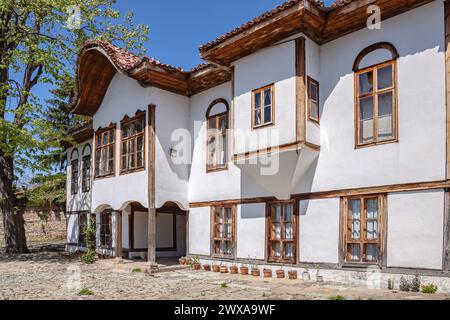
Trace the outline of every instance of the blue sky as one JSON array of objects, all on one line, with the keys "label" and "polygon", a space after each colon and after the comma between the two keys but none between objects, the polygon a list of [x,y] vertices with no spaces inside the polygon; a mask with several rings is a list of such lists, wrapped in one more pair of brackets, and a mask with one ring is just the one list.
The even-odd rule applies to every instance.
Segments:
[{"label": "blue sky", "polygon": [[[150,40],[145,44],[148,56],[156,58],[163,62],[178,66],[187,70],[201,62],[198,50],[199,45],[206,43],[263,13],[281,4],[284,0],[169,0],[118,0],[116,6],[121,12],[134,11],[136,23],[147,24],[150,28]],[[328,0],[324,4],[329,5],[335,1]]]}]

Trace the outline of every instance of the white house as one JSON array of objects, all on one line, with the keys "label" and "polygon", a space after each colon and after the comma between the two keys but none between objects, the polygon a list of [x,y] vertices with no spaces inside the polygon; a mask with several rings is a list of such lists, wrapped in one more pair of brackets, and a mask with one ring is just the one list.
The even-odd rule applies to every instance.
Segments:
[{"label": "white house", "polygon": [[[74,130],[73,135],[78,144],[69,148],[67,178],[68,250],[83,250],[83,229],[90,214],[97,220],[97,246],[100,254],[130,258],[146,256],[151,262],[160,257],[198,256],[202,261],[239,265],[243,263],[273,268],[317,269],[329,279],[361,279],[368,269],[379,268],[384,279],[402,274],[419,274],[440,279],[440,285],[450,289],[449,273],[450,101],[449,73],[450,5],[447,1],[413,0],[339,0],[329,9],[316,0],[291,0],[199,48],[205,63],[188,72],[146,57],[141,58],[105,42],[89,40],[79,54],[77,77],[78,92],[72,106],[75,114],[93,116],[92,124]],[[380,24],[376,24],[378,12],[382,15]]]}]

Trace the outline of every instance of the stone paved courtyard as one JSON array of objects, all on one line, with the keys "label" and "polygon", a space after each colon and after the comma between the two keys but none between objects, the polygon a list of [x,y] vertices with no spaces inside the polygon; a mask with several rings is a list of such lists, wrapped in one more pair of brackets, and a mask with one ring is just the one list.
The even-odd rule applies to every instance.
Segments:
[{"label": "stone paved courtyard", "polygon": [[[51,246],[42,248],[32,248],[32,253],[28,255],[10,256],[0,253],[0,299],[334,299],[338,297],[348,299],[450,299],[450,294],[440,294],[428,295],[420,293],[408,293],[384,290],[370,290],[364,287],[324,283],[305,282],[301,280],[255,278],[251,276],[232,275],[186,269],[179,269],[152,274],[145,272],[144,263],[118,264],[113,260],[102,260],[92,265],[83,265],[77,255],[61,252],[62,246]],[[88,289],[94,294],[83,296],[78,295],[80,288]]]}]

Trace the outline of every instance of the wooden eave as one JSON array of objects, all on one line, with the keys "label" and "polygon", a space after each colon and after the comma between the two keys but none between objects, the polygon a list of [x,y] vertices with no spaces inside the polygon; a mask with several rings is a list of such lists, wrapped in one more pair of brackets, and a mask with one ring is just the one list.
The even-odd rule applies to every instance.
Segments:
[{"label": "wooden eave", "polygon": [[[90,122],[86,124],[75,128],[71,130],[70,129],[69,135],[73,138],[73,142],[77,144],[79,144],[93,138],[94,134],[93,125],[92,127],[92,122]],[[61,144],[64,148],[68,148],[73,146],[73,144],[67,141],[62,141]]]},{"label": "wooden eave", "polygon": [[338,38],[366,27],[368,16],[367,11],[368,5],[376,5],[380,7],[382,16],[382,21],[420,6],[429,3],[434,0],[354,0],[347,3],[329,8],[320,7],[314,4],[309,0],[304,0],[263,20],[236,34],[229,36],[223,36],[206,45],[201,47],[201,57],[207,61],[225,66],[230,66],[232,62],[242,58],[282,40],[294,34],[302,32],[319,45],[332,41]]}]

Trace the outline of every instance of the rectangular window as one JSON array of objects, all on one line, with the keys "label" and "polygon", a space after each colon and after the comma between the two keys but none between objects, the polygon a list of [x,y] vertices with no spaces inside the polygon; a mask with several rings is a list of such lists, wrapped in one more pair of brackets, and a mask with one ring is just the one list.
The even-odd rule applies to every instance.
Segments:
[{"label": "rectangular window", "polygon": [[379,264],[381,260],[382,219],[382,210],[383,196],[377,196],[357,197],[345,199],[345,213],[344,234],[345,262],[350,263],[358,263]]},{"label": "rectangular window", "polygon": [[112,211],[110,210],[105,210],[104,212],[100,214],[100,242],[102,247],[107,248],[111,248],[112,246]]},{"label": "rectangular window", "polygon": [[91,155],[88,155],[83,157],[82,164],[82,191],[84,192],[88,192],[90,191],[91,183]]},{"label": "rectangular window", "polygon": [[320,116],[319,112],[320,108],[319,101],[319,83],[315,80],[309,77],[308,78],[308,106],[309,120],[319,123]]},{"label": "rectangular window", "polygon": [[356,142],[357,146],[363,146],[392,141],[397,140],[396,128],[397,124],[396,113],[397,103],[396,105],[395,60],[391,62],[380,64],[357,72],[355,76],[356,100],[356,116],[357,120],[356,135]]},{"label": "rectangular window", "polygon": [[212,171],[219,170],[227,168],[227,156],[226,152],[227,148],[227,139],[228,117],[228,112],[227,112],[216,115],[207,118],[207,172]]},{"label": "rectangular window", "polygon": [[213,254],[216,256],[234,257],[235,228],[235,206],[226,206],[224,207],[212,207],[212,233],[213,237],[212,241],[213,249]]},{"label": "rectangular window", "polygon": [[292,201],[288,203],[277,203],[269,204],[267,220],[268,252],[268,258],[269,262],[281,262],[296,263],[297,219],[296,207]]},{"label": "rectangular window", "polygon": [[78,159],[71,161],[71,193],[72,195],[76,195],[78,192],[78,182],[79,172],[78,163]]},{"label": "rectangular window", "polygon": [[78,238],[78,244],[83,247],[86,246],[86,242],[85,231],[87,224],[87,212],[80,212],[78,216],[78,233],[79,237]]},{"label": "rectangular window", "polygon": [[95,162],[95,177],[98,178],[110,176],[114,175],[115,171],[115,140],[116,130],[115,125],[114,127],[97,133],[96,135]]},{"label": "rectangular window", "polygon": [[121,149],[121,173],[125,173],[145,168],[144,162],[145,164],[145,113],[144,113],[132,119],[122,122],[121,127],[122,132]]},{"label": "rectangular window", "polygon": [[252,127],[255,128],[266,126],[274,123],[274,85],[271,85],[252,91]]}]

